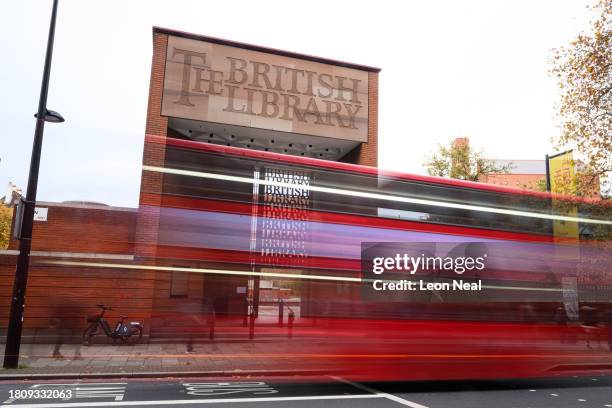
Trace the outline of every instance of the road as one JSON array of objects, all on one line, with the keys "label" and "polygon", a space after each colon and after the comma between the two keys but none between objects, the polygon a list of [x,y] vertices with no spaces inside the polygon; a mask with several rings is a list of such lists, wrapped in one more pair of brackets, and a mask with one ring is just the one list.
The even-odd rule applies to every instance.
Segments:
[{"label": "road", "polygon": [[[476,408],[480,407],[509,408],[537,408],[541,407],[560,408],[612,408],[612,376],[591,376],[553,379],[443,382],[414,382],[370,384],[355,383],[339,377],[330,377],[323,380],[312,378],[235,378],[231,379],[189,378],[58,381],[17,381],[0,383],[0,406],[10,406],[44,408],[138,406],[172,407],[178,405],[188,407],[227,408],[231,407],[246,408],[311,408],[383,408],[388,407],[437,408]],[[10,390],[34,397],[37,389],[39,397],[54,390],[72,393],[70,399],[39,398],[11,399]]]}]

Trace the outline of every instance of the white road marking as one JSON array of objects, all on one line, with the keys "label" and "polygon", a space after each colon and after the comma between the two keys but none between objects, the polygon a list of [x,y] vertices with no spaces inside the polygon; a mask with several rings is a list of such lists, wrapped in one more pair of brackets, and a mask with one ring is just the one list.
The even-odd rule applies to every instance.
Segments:
[{"label": "white road marking", "polygon": [[584,399],[578,399],[579,402],[586,402],[586,400]]},{"label": "white road marking", "polygon": [[250,393],[254,395],[269,394],[275,394],[279,392],[264,382],[254,381],[249,382],[222,382],[190,383],[183,383],[188,395],[203,396],[213,396],[243,393]]},{"label": "white road marking", "polygon": [[89,398],[113,398],[117,401],[121,401],[125,393],[125,387],[89,387],[89,384],[82,384],[86,387],[80,387],[78,386],[74,388],[76,392],[75,393],[74,399]]},{"label": "white road marking", "polygon": [[402,405],[407,406],[413,408],[427,408],[429,407],[399,397],[388,393],[381,392],[370,387],[344,379],[340,377],[334,376],[329,377],[333,379],[350,385],[361,390],[372,393],[372,395],[383,397],[398,403]]},{"label": "white road marking", "polygon": [[[110,407],[133,406],[175,405],[225,403],[247,403],[262,402],[295,401],[325,400],[348,399],[365,399],[386,398],[382,395],[376,394],[369,394],[365,395],[340,395],[318,396],[286,397],[268,397],[246,398],[229,398],[174,400],[129,401],[111,402],[64,403],[51,403],[21,404],[13,405],[22,408],[68,408],[91,407]],[[424,407],[419,405],[415,405],[412,407]]]},{"label": "white road marking", "polygon": [[[90,398],[112,398],[116,401],[121,401],[124,396],[127,384],[128,383],[86,383],[77,381],[72,383],[44,383],[31,385],[29,389],[40,389],[51,390],[55,389],[64,390],[71,390],[73,393],[71,398],[56,398],[64,400]],[[8,399],[1,404],[11,404],[19,399]]]},{"label": "white road marking", "polygon": [[554,397],[558,397],[560,395],[553,393],[549,394]]}]

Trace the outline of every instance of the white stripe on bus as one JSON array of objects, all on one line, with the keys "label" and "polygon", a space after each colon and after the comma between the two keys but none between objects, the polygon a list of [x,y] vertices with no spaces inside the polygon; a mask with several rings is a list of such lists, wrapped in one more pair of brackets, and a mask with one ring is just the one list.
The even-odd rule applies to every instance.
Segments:
[{"label": "white stripe on bus", "polygon": [[[292,183],[267,180],[259,180],[260,184],[265,185],[289,188],[298,188],[311,191],[357,197],[424,205],[484,212],[560,221],[589,223],[591,224],[612,225],[612,221],[541,213],[473,205],[407,197],[401,196],[366,192],[327,187],[307,185],[297,185]],[[167,168],[153,166],[143,165],[143,170],[162,173],[188,176],[221,180],[252,184],[254,181],[252,178],[188,170]]]}]

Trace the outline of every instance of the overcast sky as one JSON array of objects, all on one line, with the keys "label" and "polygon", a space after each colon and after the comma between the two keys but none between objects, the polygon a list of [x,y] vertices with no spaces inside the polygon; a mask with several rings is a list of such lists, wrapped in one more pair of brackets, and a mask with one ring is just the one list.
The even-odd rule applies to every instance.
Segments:
[{"label": "overcast sky", "polygon": [[[493,158],[514,159],[540,159],[553,150],[549,138],[559,133],[554,108],[558,95],[554,80],[548,74],[551,49],[567,43],[579,32],[588,28],[588,0],[378,1],[224,1],[142,0],[100,1],[60,0],[48,108],[61,112],[67,122],[46,125],[39,184],[38,201],[88,200],[123,206],[137,206],[151,58],[153,25],[356,63],[380,67],[379,116],[379,167],[423,174],[422,160],[438,143],[464,135]],[[0,67],[0,197],[10,179],[25,190],[35,122],[32,116],[37,109],[52,0],[5,0],[0,17],[0,36],[4,55]]]}]

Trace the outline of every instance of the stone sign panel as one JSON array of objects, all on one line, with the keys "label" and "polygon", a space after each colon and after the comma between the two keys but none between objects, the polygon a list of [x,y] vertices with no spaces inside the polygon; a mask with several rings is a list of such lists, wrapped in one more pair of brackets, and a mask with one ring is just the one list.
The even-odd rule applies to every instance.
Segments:
[{"label": "stone sign panel", "polygon": [[162,115],[173,117],[333,138],[362,142],[367,142],[368,102],[368,72],[355,69],[306,60],[170,35],[168,39],[162,106]]}]

